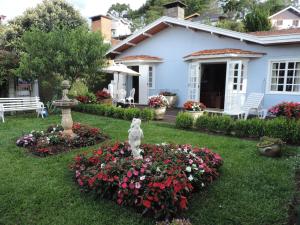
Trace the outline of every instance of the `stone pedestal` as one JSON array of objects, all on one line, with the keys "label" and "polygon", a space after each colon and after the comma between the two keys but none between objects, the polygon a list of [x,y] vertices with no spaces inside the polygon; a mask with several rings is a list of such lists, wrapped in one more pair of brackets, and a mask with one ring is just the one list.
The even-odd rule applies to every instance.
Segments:
[{"label": "stone pedestal", "polygon": [[64,129],[63,134],[62,132],[63,136],[68,136],[72,138],[73,138],[77,135],[72,132],[73,122],[71,114],[71,109],[69,108],[62,108],[62,117],[61,124]]}]

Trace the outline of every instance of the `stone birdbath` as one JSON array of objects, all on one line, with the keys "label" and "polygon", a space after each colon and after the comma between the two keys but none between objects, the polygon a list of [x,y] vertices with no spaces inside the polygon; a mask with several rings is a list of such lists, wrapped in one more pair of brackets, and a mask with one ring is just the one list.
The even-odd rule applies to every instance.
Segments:
[{"label": "stone birdbath", "polygon": [[70,85],[69,81],[68,80],[64,80],[61,85],[63,89],[62,94],[62,99],[60,100],[53,101],[53,105],[61,109],[62,111],[62,117],[61,124],[64,129],[64,130],[62,133],[63,136],[67,136],[71,138],[77,137],[76,136],[76,134],[72,132],[73,122],[71,112],[71,108],[77,105],[78,105],[78,101],[75,99],[69,99],[67,95],[69,91]]}]

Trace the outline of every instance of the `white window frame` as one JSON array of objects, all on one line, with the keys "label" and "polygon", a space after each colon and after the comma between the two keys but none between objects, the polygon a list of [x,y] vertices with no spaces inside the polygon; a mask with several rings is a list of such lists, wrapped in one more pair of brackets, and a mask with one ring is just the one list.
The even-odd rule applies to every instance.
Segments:
[{"label": "white window frame", "polygon": [[[278,63],[285,62],[283,63],[294,62],[300,62],[300,58],[283,58],[281,59],[270,59],[268,63],[268,68],[267,79],[266,86],[265,91],[266,89],[266,94],[283,95],[300,95],[300,91],[298,92],[280,91],[272,91],[271,88],[272,70],[272,64],[274,63]],[[286,85],[286,78],[287,70],[285,70],[285,78],[284,85]]]},{"label": "white window frame", "polygon": [[[155,89],[155,66],[153,65],[149,65],[148,70],[148,89]],[[150,67],[152,68],[152,85],[150,88],[149,81]]]}]

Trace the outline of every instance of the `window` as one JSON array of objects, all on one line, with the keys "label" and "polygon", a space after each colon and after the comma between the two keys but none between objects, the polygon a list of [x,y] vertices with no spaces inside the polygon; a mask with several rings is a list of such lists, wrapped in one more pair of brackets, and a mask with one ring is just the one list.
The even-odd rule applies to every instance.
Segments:
[{"label": "window", "polygon": [[293,20],[293,25],[294,27],[298,27],[299,25],[299,20]]},{"label": "window", "polygon": [[232,83],[232,90],[235,92],[245,92],[246,87],[245,86],[245,67],[243,62],[232,62],[229,67],[230,71],[229,70]]},{"label": "window", "polygon": [[150,89],[154,89],[155,87],[154,72],[153,66],[149,66],[148,77],[148,88]]},{"label": "window", "polygon": [[291,92],[300,93],[300,60],[298,61],[288,61],[272,62],[271,65],[271,72],[270,85],[269,90],[272,92],[278,92],[282,93],[284,92],[289,93]]},{"label": "window", "polygon": [[276,25],[278,26],[282,26],[283,24],[283,20],[277,20]]}]

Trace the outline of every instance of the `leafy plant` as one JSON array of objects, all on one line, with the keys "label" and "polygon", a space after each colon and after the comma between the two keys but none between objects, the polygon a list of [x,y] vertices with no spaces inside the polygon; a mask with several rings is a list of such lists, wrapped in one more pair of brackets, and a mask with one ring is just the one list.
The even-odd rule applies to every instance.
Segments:
[{"label": "leafy plant", "polygon": [[256,145],[259,147],[265,147],[276,144],[276,145],[280,145],[281,146],[285,144],[286,143],[281,140],[282,139],[277,138],[273,138],[265,136],[261,138],[259,143]]},{"label": "leafy plant", "polygon": [[189,114],[185,112],[180,112],[176,117],[175,127],[176,126],[178,128],[188,129],[192,128],[193,124],[193,117]]}]

